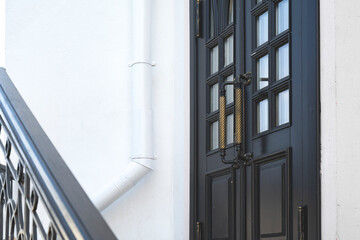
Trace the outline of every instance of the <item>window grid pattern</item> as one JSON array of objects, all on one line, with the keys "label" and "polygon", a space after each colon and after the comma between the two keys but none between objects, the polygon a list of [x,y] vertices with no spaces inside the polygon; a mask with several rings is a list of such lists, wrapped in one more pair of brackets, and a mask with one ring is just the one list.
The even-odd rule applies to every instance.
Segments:
[{"label": "window grid pattern", "polygon": [[[208,13],[207,26],[209,26],[206,34],[207,40],[206,44],[207,50],[207,74],[208,76],[205,84],[207,85],[207,101],[206,105],[207,111],[206,119],[207,125],[207,133],[208,145],[207,150],[211,152],[218,150],[218,122],[219,118],[218,103],[218,98],[223,82],[233,80],[234,72],[234,68],[235,38],[234,34],[235,6],[234,7],[235,1],[231,0],[209,0],[207,3],[206,10]],[[226,104],[226,118],[227,146],[233,143],[234,130],[233,123],[233,111],[234,106],[233,101],[233,86],[226,86],[226,95],[227,99]]]},{"label": "window grid pattern", "polygon": [[253,7],[251,11],[253,17],[252,32],[252,50],[253,78],[257,81],[254,81],[252,98],[254,126],[253,132],[254,137],[258,137],[281,128],[290,126],[291,122],[291,43],[290,34],[291,30],[289,6],[291,0],[253,0]]}]

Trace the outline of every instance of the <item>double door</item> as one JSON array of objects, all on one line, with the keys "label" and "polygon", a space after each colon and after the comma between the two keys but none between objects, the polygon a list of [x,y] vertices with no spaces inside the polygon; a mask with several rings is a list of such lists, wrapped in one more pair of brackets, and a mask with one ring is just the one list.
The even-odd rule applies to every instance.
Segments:
[{"label": "double door", "polygon": [[[315,0],[201,0],[191,3],[191,103],[192,108],[191,129],[191,161],[192,165],[191,192],[191,239],[239,239],[243,240],[258,239],[320,239],[319,163],[318,42],[318,6]],[[240,83],[241,96],[241,109],[235,107],[236,97],[234,82]],[[224,112],[219,111],[221,103],[218,98],[222,95],[226,97]],[[221,129],[223,122],[226,127]]]}]

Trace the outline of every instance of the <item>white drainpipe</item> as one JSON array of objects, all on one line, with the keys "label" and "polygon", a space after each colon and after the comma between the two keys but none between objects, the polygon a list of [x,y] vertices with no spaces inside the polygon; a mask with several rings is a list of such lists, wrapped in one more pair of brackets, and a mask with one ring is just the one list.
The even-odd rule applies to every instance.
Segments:
[{"label": "white drainpipe", "polygon": [[114,179],[100,189],[92,199],[96,207],[101,211],[105,209],[116,200],[131,188],[146,174],[153,169],[152,164],[154,159],[153,146],[152,102],[152,80],[151,75],[153,63],[151,61],[151,23],[151,0],[133,0],[133,12],[132,17],[133,21],[132,36],[132,50],[134,62],[129,64],[129,67],[132,67],[132,145],[132,152],[131,161],[121,173]]}]

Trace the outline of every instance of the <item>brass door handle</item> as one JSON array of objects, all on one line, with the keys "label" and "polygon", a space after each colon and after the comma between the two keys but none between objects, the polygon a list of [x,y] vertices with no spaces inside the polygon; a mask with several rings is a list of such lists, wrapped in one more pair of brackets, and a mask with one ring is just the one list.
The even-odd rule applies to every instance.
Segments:
[{"label": "brass door handle", "polygon": [[243,132],[243,128],[242,124],[243,120],[242,118],[243,112],[243,94],[242,90],[240,86],[235,86],[235,115],[234,113],[235,119],[235,143],[236,145],[240,145],[242,142]]},{"label": "brass door handle", "polygon": [[219,99],[219,145],[220,151],[225,151],[226,147],[226,99],[225,90],[223,91],[221,91]]},{"label": "brass door handle", "polygon": [[[235,166],[239,166],[240,161],[243,160],[245,155],[241,153],[241,145],[243,142],[243,136],[244,138],[243,130],[244,120],[243,122],[244,114],[243,110],[244,106],[243,88],[251,82],[251,73],[247,73],[243,75],[240,75],[231,82],[224,82],[222,85],[219,97],[219,147],[220,151],[221,161],[226,164],[232,164]],[[234,117],[235,137],[234,141],[236,149],[237,155],[233,160],[225,160],[226,152],[226,89],[226,85],[234,85],[234,95],[235,93],[234,102],[235,108]]]}]

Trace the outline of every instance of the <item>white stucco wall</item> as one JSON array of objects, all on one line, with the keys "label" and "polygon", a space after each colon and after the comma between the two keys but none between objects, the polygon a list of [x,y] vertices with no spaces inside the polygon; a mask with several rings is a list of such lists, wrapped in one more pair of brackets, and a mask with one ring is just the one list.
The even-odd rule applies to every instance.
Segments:
[{"label": "white stucco wall", "polygon": [[322,204],[322,239],[326,240],[339,239],[358,239],[360,234],[360,189],[358,185],[360,181],[360,124],[360,103],[359,99],[360,85],[358,78],[360,72],[358,56],[360,55],[360,46],[357,41],[360,37],[360,1],[354,1],[328,0],[321,2],[321,80],[321,142]]},{"label": "white stucco wall", "polygon": [[[92,194],[105,183],[120,172],[130,160],[131,125],[130,104],[131,70],[128,65],[131,60],[131,0],[110,0],[106,1],[86,0],[65,0],[61,1],[49,0],[7,0],[6,5],[6,69],[11,78],[46,132],[87,193]],[[152,54],[156,65],[153,69],[154,141],[156,159],[154,171],[147,175],[129,192],[102,213],[119,239],[185,239],[188,235],[188,142],[186,138],[189,132],[188,119],[188,100],[185,100],[185,88],[188,88],[188,69],[186,65],[189,43],[185,41],[188,25],[183,22],[188,20],[185,11],[187,4],[182,1],[167,1],[153,0]]]},{"label": "white stucco wall", "polygon": [[0,0],[0,66],[4,67],[5,65],[5,0]]}]

